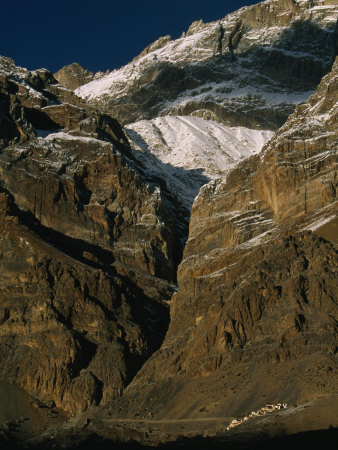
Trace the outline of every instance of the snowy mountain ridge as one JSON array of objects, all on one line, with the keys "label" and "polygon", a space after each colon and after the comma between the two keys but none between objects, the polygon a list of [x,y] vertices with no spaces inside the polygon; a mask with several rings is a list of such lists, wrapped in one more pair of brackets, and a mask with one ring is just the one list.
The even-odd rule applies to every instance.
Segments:
[{"label": "snowy mountain ridge", "polygon": [[[241,14],[252,7],[245,6],[237,11],[226,16],[224,19],[205,24],[201,21],[194,22],[190,28],[192,30],[196,29],[195,24],[201,24],[193,34],[183,33],[181,37],[175,40],[171,40],[162,47],[156,49],[139,58],[134,58],[133,62],[126,65],[119,69],[116,69],[100,79],[91,82],[78,88],[76,92],[79,96],[89,100],[109,94],[113,90],[117,95],[121,95],[129,87],[124,84],[127,78],[129,83],[136,79],[145,64],[155,61],[169,61],[176,64],[192,63],[207,60],[218,53],[229,52],[228,48],[220,52],[218,47],[210,45],[210,36],[217,34],[222,26],[227,32],[231,27],[236,25],[236,21],[240,18]],[[338,5],[325,5],[323,4],[301,10],[293,19],[294,22],[298,20],[312,20],[314,23],[323,21],[326,24],[333,24],[337,19]],[[243,38],[247,44],[264,45],[271,47],[272,43],[277,40],[282,33],[283,29],[287,29],[289,24],[285,24],[287,25],[270,27],[266,32],[257,32],[257,28],[249,31]],[[277,0],[267,0],[263,2],[269,5],[279,1]],[[307,0],[297,0],[299,5],[309,3]],[[308,51],[302,55],[309,55]]]},{"label": "snowy mountain ridge", "polygon": [[275,129],[282,125],[297,103],[306,101],[321,78],[329,70],[334,57],[332,48],[338,14],[338,5],[329,1],[303,2],[268,1],[248,7],[244,7],[220,20],[206,24],[201,21],[194,22],[185,34],[173,41],[168,35],[152,44],[130,63],[104,76],[78,88],[76,94],[116,117],[124,124],[165,115],[194,115],[219,121],[230,126],[242,125],[251,128]]}]

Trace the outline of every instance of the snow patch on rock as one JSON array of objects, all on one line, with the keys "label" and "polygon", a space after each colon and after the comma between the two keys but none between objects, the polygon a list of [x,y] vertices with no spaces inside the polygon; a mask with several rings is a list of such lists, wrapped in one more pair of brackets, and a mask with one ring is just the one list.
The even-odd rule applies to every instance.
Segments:
[{"label": "snow patch on rock", "polygon": [[273,135],[273,131],[261,130],[255,130],[242,127],[228,127],[213,121],[208,121],[201,118],[186,116],[165,116],[150,120],[142,120],[124,127],[129,138],[134,156],[147,171],[157,177],[163,178],[171,190],[175,192],[189,210],[202,185],[206,184],[211,180],[224,177],[228,171],[240,161],[260,151],[264,145]]}]

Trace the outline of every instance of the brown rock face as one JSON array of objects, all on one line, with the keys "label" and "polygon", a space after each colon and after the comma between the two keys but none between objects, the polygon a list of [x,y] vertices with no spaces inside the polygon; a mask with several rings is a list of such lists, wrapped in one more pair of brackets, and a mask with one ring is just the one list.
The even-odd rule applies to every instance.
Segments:
[{"label": "brown rock face", "polygon": [[[193,206],[188,240],[178,272],[179,292],[172,298],[170,327],[161,348],[144,366],[128,390],[131,396],[144,389],[144,395],[157,395],[173,383],[173,398],[164,398],[169,416],[191,385],[191,377],[197,377],[195,384],[202,392],[209,383],[215,383],[215,390],[208,388],[209,398],[196,393],[195,404],[191,403],[185,414],[196,414],[201,401],[206,402],[211,411],[219,410],[230,416],[239,412],[244,413],[264,402],[264,396],[299,402],[338,392],[332,380],[337,372],[337,254],[335,245],[306,230],[320,230],[336,223],[336,196],[337,182],[335,153],[337,144],[337,86],[338,60],[336,60],[332,72],[323,79],[317,90],[307,103],[299,107],[263,150],[262,154],[246,160],[230,173],[226,180],[212,183],[203,187]],[[146,387],[145,380],[156,380],[151,387]],[[320,376],[317,371],[318,363],[325,373]],[[224,399],[219,401],[220,389],[224,390]],[[279,377],[274,385],[274,377]]]},{"label": "brown rock face", "polygon": [[94,73],[87,70],[83,68],[79,63],[73,63],[69,65],[62,67],[59,71],[54,74],[55,79],[63,86],[69,89],[74,90],[82,85],[87,83],[91,81],[94,77]]},{"label": "brown rock face", "polygon": [[336,164],[337,132],[336,126],[338,115],[337,103],[338,97],[337,58],[330,76],[324,78],[314,95],[312,95],[307,103],[297,107],[296,111],[289,119],[286,125],[279,130],[266,150],[265,156],[254,180],[254,188],[257,192],[261,192],[262,199],[269,205],[278,223],[287,223],[300,217],[306,217],[334,203],[336,199],[337,179]]},{"label": "brown rock face", "polygon": [[262,2],[252,6],[243,12],[242,17],[246,24],[253,26],[257,28],[266,26],[267,25],[279,26],[288,25],[291,21],[305,10],[310,9],[316,6],[325,6],[336,5],[335,0],[310,0],[306,1],[288,0],[279,0],[271,2]]},{"label": "brown rock face", "polygon": [[[1,193],[1,268],[0,289],[1,295],[0,322],[0,343],[1,351],[0,380],[15,383],[44,400],[52,400],[60,407],[72,413],[80,412],[90,406],[105,403],[119,395],[142,362],[157,344],[156,337],[160,339],[159,331],[149,319],[148,310],[153,312],[154,317],[165,317],[163,304],[146,296],[134,283],[112,271],[106,273],[68,256],[38,235],[38,227],[35,234],[24,223],[25,217],[13,204],[8,195]],[[170,295],[167,286],[157,283],[163,297]],[[156,290],[156,282],[151,286]],[[67,253],[72,253],[70,246]]]},{"label": "brown rock face", "polygon": [[104,404],[119,396],[144,361],[161,343],[168,318],[167,303],[175,288],[176,267],[180,249],[175,247],[177,199],[168,195],[164,184],[145,175],[132,159],[127,139],[117,121],[88,107],[70,91],[60,88],[51,74],[44,71],[34,73],[15,68],[13,61],[2,59],[0,87],[3,100],[1,104],[2,148],[0,152],[0,229],[0,380],[16,384],[44,400],[53,400],[56,405],[72,413],[78,413],[94,405]]}]

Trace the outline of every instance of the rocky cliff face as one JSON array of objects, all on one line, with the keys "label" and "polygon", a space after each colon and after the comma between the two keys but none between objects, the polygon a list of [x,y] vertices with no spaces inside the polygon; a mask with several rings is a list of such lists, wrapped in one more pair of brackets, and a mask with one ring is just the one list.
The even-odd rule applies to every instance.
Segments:
[{"label": "rocky cliff face", "polygon": [[173,41],[168,36],[160,39],[150,46],[130,64],[76,90],[77,95],[86,99],[104,111],[112,114],[124,124],[143,119],[152,119],[160,115],[191,115],[216,120],[230,126],[244,126],[252,128],[275,129],[282,125],[297,103],[305,101],[318,84],[323,75],[330,70],[337,47],[336,21],[338,16],[337,5],[330,1],[318,1],[314,2],[274,0],[243,8],[219,21],[208,24],[198,21],[181,38]]},{"label": "rocky cliff face", "polygon": [[1,351],[0,380],[13,382],[44,399],[52,400],[59,406],[73,413],[104,402],[120,394],[142,362],[161,342],[167,319],[167,303],[173,293],[179,247],[174,245],[176,232],[175,213],[178,204],[173,196],[168,197],[165,186],[143,174],[133,160],[127,139],[117,121],[86,106],[72,92],[61,87],[48,71],[30,72],[16,67],[11,60],[3,58],[1,62],[1,104],[2,148],[0,153],[1,213],[1,270],[0,279],[1,301]]},{"label": "rocky cliff face", "polygon": [[[128,254],[122,258],[125,248],[122,242],[128,240],[128,247],[132,255],[130,259],[141,262],[139,267],[151,272],[162,271],[169,280],[175,278],[173,249],[164,242],[176,234],[173,225],[169,225],[166,208],[175,208],[163,195],[164,191],[148,176],[147,183],[133,160],[127,139],[117,121],[108,116],[100,115],[96,110],[88,109],[68,90],[67,103],[61,103],[63,99],[57,96],[60,90],[63,96],[65,91],[57,85],[55,99],[48,103],[42,92],[36,92],[39,103],[34,103],[28,108],[16,94],[4,93],[8,107],[3,119],[12,122],[17,134],[22,136],[1,151],[1,178],[3,186],[15,196],[18,206],[30,212],[44,226],[74,239],[83,240],[105,250],[120,253],[122,262],[128,261]],[[141,233],[145,248],[141,249],[132,235],[136,230]],[[149,229],[156,230],[153,241],[149,236]],[[22,84],[10,81],[18,90]],[[156,269],[154,264],[157,257],[161,262]],[[162,242],[155,251],[156,242]],[[70,103],[73,97],[79,101]],[[136,247],[130,248],[132,240]],[[128,185],[129,190],[122,189]]]},{"label": "rocky cliff face", "polygon": [[[172,298],[170,326],[162,347],[144,366],[128,390],[130,396],[142,394],[157,397],[164,405],[161,412],[168,415],[178,413],[174,406],[179,404],[185,414],[196,414],[204,404],[211,416],[221,412],[228,416],[247,412],[263,403],[265,396],[277,401],[278,397],[289,402],[299,402],[337,393],[333,380],[337,373],[337,320],[336,277],[337,265],[334,232],[337,226],[336,203],[337,93],[338,59],[331,73],[323,79],[314,95],[294,113],[259,154],[246,160],[229,173],[225,180],[213,182],[203,187],[193,206],[188,240],[178,272],[179,292]],[[194,402],[186,400],[191,395],[192,378],[194,382]],[[172,395],[168,396],[168,386],[172,386]],[[155,381],[149,388],[149,380]]]},{"label": "rocky cliff face", "polygon": [[71,64],[63,67],[58,71],[54,75],[55,79],[63,86],[68,89],[74,90],[78,88],[83,85],[95,80],[99,79],[105,75],[103,72],[94,73],[83,68],[80,64],[76,63]]},{"label": "rocky cliff face", "polygon": [[[240,10],[215,23],[195,22],[180,39],[160,38],[125,67],[104,76],[91,74],[75,64],[62,69],[54,76],[44,69],[31,72],[17,67],[8,57],[0,60],[0,381],[15,384],[74,415],[97,405],[109,408],[105,412],[127,418],[146,411],[160,419],[203,416],[228,417],[260,408],[266,401],[302,402],[337,393],[336,207],[337,89],[338,62],[332,64],[337,48],[337,6],[335,1],[271,0]],[[306,103],[295,106],[311,94],[322,76],[329,71]],[[111,114],[127,125],[125,130]],[[170,300],[170,325],[166,335]]]}]

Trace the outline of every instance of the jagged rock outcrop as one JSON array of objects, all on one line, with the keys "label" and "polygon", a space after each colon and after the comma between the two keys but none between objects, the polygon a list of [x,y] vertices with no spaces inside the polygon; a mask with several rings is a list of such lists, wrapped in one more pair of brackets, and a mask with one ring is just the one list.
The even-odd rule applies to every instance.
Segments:
[{"label": "jagged rock outcrop", "polygon": [[167,303],[175,288],[176,267],[180,249],[175,243],[177,199],[168,193],[164,183],[149,176],[134,162],[126,136],[116,120],[87,106],[69,90],[61,87],[47,70],[31,72],[17,68],[10,59],[0,58],[1,117],[0,186],[1,191],[0,296],[1,325],[0,330],[0,380],[16,384],[44,400],[53,400],[56,405],[72,413],[79,412],[93,405],[102,404],[119,395],[147,357],[160,344],[167,322]]},{"label": "jagged rock outcrop", "polygon": [[137,56],[133,59],[133,62],[135,62],[139,59],[148,54],[163,47],[169,42],[171,41],[171,37],[170,35],[166,35],[159,38],[148,46]]},{"label": "jagged rock outcrop", "polygon": [[323,75],[330,70],[337,48],[337,29],[338,10],[335,2],[320,0],[313,2],[273,0],[241,9],[219,21],[208,24],[198,21],[179,39],[172,41],[167,37],[155,42],[131,63],[111,73],[76,90],[78,95],[117,118],[124,124],[143,119],[152,119],[160,115],[195,115],[202,118],[216,120],[230,126],[243,126],[251,128],[276,129],[282,125],[298,103],[306,100],[316,87]]},{"label": "jagged rock outcrop", "polygon": [[[333,380],[337,375],[338,324],[337,285],[337,241],[330,230],[337,226],[336,201],[337,177],[336,165],[337,131],[337,101],[338,59],[331,72],[323,79],[317,90],[305,104],[301,105],[258,155],[252,157],[240,164],[222,181],[213,182],[203,187],[193,206],[188,240],[178,272],[179,292],[172,298],[170,327],[162,346],[143,367],[127,391],[125,411],[130,411],[129,399],[136,395],[139,400],[143,396],[155,397],[163,405],[160,414],[173,414],[178,403],[186,415],[196,413],[203,401],[212,416],[217,411],[229,416],[247,412],[263,402],[266,396],[273,400],[280,398],[288,402],[308,401],[322,396],[338,394]],[[195,400],[185,403],[194,385]],[[202,395],[206,388],[210,397]],[[219,402],[220,391],[224,394]]]},{"label": "jagged rock outcrop", "polygon": [[15,64],[11,59],[0,56],[0,128],[1,132],[0,137],[0,148],[4,147],[10,142],[14,140],[16,142],[36,135],[34,128],[46,130],[57,130],[60,126],[52,120],[48,115],[42,112],[42,108],[53,105],[54,106],[61,103],[68,103],[74,106],[83,105],[83,103],[71,90],[62,88],[57,83],[57,81],[50,72],[45,69],[31,71],[15,66]]},{"label": "jagged rock outcrop", "polygon": [[63,67],[54,74],[55,79],[63,86],[69,89],[74,90],[83,85],[88,83],[94,79],[97,79],[105,75],[103,72],[97,72],[96,74],[83,68],[80,64],[76,63],[71,64]]}]

